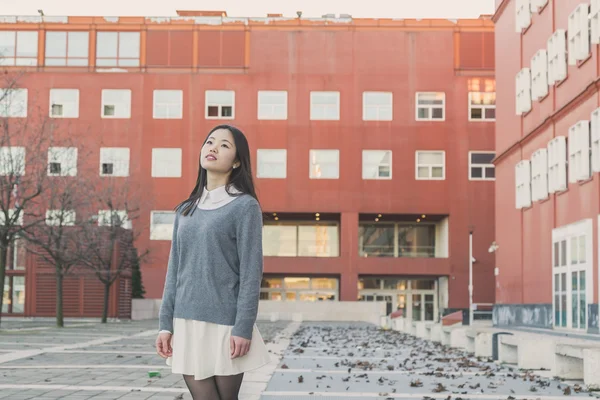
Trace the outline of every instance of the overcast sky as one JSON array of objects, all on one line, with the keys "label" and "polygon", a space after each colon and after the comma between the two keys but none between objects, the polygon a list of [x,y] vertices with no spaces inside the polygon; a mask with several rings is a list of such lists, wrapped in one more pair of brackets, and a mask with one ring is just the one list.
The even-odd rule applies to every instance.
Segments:
[{"label": "overcast sky", "polygon": [[172,0],[168,1],[116,0],[103,0],[97,1],[75,0],[0,0],[0,15],[38,15],[37,9],[42,9],[46,15],[63,16],[169,16],[176,15],[176,10],[222,10],[234,17],[260,17],[270,13],[282,13],[287,17],[296,17],[296,11],[303,11],[303,17],[319,17],[324,14],[333,13],[337,14],[344,13],[360,18],[475,18],[482,14],[494,14],[494,0],[333,0]]}]

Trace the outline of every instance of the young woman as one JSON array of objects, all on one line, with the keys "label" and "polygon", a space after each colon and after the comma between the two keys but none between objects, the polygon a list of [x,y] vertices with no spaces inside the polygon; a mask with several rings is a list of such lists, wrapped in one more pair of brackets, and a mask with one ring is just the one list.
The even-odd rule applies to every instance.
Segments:
[{"label": "young woman", "polygon": [[263,264],[262,245],[262,214],[253,184],[248,142],[241,131],[232,126],[219,125],[210,132],[201,150],[198,177],[191,195],[176,208],[173,237],[159,320],[159,335],[156,341],[156,350],[172,368],[172,373],[181,373],[194,400],[237,400],[244,372],[263,366],[271,360],[256,323]]}]

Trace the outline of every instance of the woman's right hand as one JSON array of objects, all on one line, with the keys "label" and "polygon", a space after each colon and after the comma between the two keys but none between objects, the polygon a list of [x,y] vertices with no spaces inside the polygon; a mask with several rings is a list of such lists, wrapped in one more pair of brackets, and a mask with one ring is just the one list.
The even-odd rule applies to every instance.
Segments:
[{"label": "woman's right hand", "polygon": [[159,333],[159,334],[156,340],[156,349],[158,354],[163,358],[167,358],[172,356],[172,349],[171,344],[172,334],[168,333]]}]

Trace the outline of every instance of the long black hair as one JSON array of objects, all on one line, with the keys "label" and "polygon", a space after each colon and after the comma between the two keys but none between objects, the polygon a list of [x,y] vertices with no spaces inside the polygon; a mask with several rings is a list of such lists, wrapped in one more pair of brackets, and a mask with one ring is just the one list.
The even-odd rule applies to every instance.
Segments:
[{"label": "long black hair", "polygon": [[[233,169],[225,188],[228,193],[233,196],[239,196],[245,194],[252,195],[258,202],[253,180],[251,165],[250,151],[248,142],[242,131],[235,127],[228,125],[220,125],[213,128],[209,133],[203,142],[203,146],[214,131],[221,129],[228,129],[232,134],[236,148],[236,160],[240,163],[239,167]],[[207,184],[207,171],[201,166],[201,155],[200,153],[198,175],[195,186],[188,199],[180,203],[175,209],[186,216],[193,213],[202,195],[203,191]],[[231,185],[241,193],[230,193]]]}]

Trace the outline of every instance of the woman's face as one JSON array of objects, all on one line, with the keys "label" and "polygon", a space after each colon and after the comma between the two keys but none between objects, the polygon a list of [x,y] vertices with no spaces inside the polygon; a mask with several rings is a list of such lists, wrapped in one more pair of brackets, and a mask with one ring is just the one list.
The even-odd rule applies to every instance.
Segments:
[{"label": "woman's face", "polygon": [[227,173],[231,172],[232,168],[240,166],[236,158],[237,151],[232,133],[226,129],[218,129],[209,136],[201,150],[201,166],[208,171],[216,173]]}]

